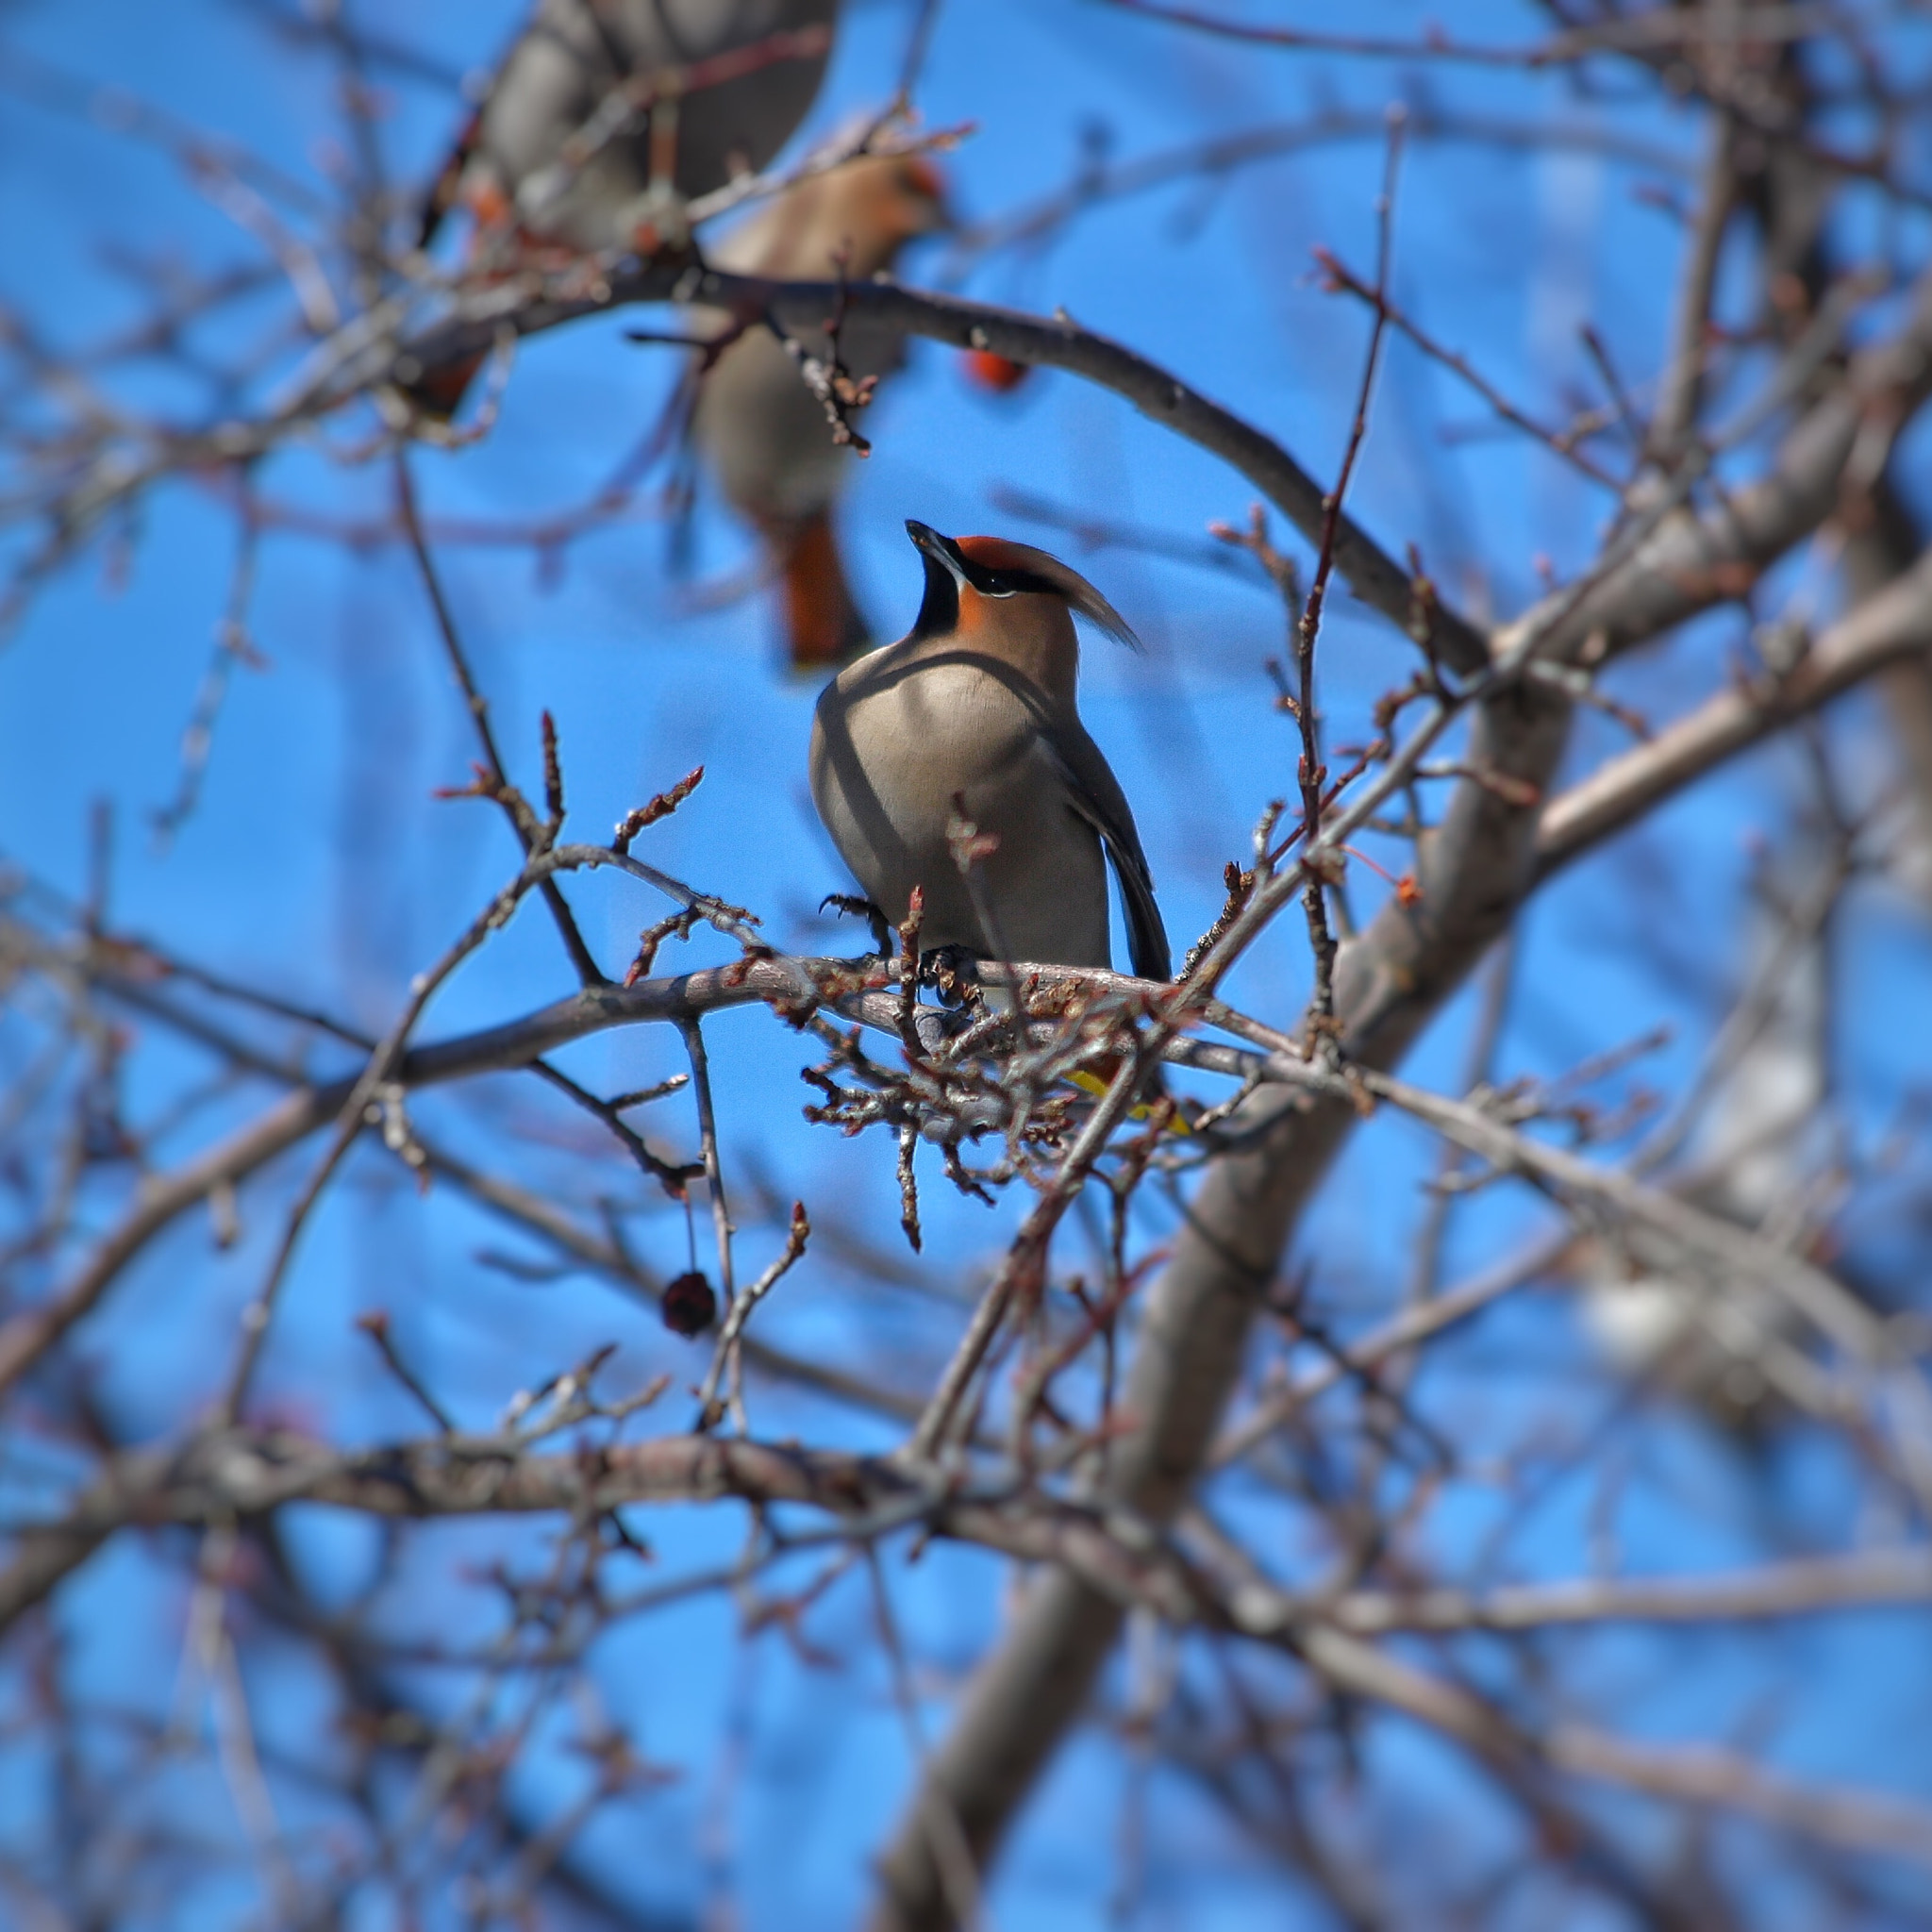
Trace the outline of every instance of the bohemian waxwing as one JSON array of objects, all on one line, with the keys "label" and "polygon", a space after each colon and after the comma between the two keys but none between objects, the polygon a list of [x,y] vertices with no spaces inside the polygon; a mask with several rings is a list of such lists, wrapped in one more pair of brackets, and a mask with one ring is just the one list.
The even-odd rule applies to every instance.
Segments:
[{"label": "bohemian waxwing", "polygon": [[[464,202],[486,230],[512,224],[529,240],[582,252],[651,247],[683,241],[682,204],[766,166],[804,118],[819,90],[831,47],[839,0],[540,0],[432,192],[424,219],[425,242],[452,203]],[[625,82],[677,96],[639,112],[575,166],[565,144],[585,129]]]},{"label": "bohemian waxwing", "polygon": [[[905,919],[914,885],[924,888],[922,949],[960,946],[977,958],[1105,968],[1109,965],[1107,860],[1118,876],[1134,973],[1151,980],[1170,977],[1170,952],[1141,843],[1121,786],[1077,716],[1075,611],[1122,641],[1136,641],[1123,619],[1091,584],[1064,564],[1035,547],[980,535],[951,540],[911,520],[906,526],[924,563],[924,599],[909,635],[847,666],[819,699],[810,751],[810,787],[821,817],[868,897],[891,923]],[[948,842],[958,798],[979,831],[998,843],[978,864],[978,895],[997,931],[987,931]]]},{"label": "bohemian waxwing", "polygon": [[[836,442],[824,407],[802,378],[797,362],[769,328],[754,324],[728,345],[700,379],[691,425],[692,441],[730,505],[760,532],[782,582],[790,659],[798,668],[828,666],[847,658],[871,641],[841,566],[831,522],[832,508],[854,458]],[[939,172],[923,157],[860,158],[798,184],[706,253],[718,269],[781,279],[867,279],[890,268],[904,244],[946,222]],[[903,343],[891,332],[853,321],[839,333],[839,359],[853,377],[884,375],[903,359]]]}]

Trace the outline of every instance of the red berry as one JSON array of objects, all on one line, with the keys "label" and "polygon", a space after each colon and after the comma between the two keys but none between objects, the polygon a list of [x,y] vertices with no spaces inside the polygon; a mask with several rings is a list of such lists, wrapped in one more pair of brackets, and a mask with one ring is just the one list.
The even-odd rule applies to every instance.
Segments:
[{"label": "red berry", "polygon": [[968,377],[977,385],[1000,393],[1009,392],[1029,375],[1029,366],[986,350],[974,350],[963,353],[963,361]]}]

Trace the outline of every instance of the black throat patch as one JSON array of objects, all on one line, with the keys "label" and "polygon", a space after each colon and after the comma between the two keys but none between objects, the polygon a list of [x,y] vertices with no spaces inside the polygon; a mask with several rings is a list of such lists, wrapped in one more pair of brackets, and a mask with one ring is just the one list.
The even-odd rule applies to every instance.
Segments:
[{"label": "black throat patch", "polygon": [[920,638],[949,634],[957,630],[959,620],[958,585],[951,570],[937,558],[922,548],[924,577],[923,601],[911,635]]}]

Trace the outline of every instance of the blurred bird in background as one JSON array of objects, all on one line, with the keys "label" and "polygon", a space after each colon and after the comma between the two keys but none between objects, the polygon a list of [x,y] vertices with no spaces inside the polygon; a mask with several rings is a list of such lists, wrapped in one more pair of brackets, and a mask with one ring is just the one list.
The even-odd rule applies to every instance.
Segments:
[{"label": "blurred bird in background", "polygon": [[[766,166],[805,117],[820,89],[832,45],[839,0],[541,0],[512,46],[434,186],[424,217],[425,242],[451,206],[465,205],[485,230],[513,223],[528,239],[583,252],[681,242],[683,204]],[[605,127],[618,88],[632,90],[629,110]],[[585,152],[566,152],[575,137]]]},{"label": "blurred bird in background", "polygon": [[[924,561],[924,596],[910,633],[841,671],[819,698],[810,749],[810,786],[820,816],[869,900],[892,924],[906,919],[913,887],[923,888],[923,948],[959,947],[978,958],[1108,968],[1108,871],[1109,860],[1119,884],[1134,974],[1157,981],[1170,977],[1170,951],[1141,841],[1122,787],[1078,717],[1076,612],[1120,641],[1138,643],[1124,621],[1091,584],[1042,550],[993,537],[949,538],[910,520],[906,528]],[[954,859],[952,835],[961,814],[993,845],[966,875]]]},{"label": "blurred bird in background", "polygon": [[[804,380],[797,358],[769,326],[754,322],[737,334],[699,375],[691,427],[692,445],[729,505],[758,531],[780,584],[789,659],[794,669],[812,670],[840,663],[872,642],[839,552],[831,516],[854,456],[839,442],[825,407]],[[799,183],[705,252],[714,267],[780,280],[868,279],[891,268],[904,245],[947,225],[941,175],[929,158],[903,155],[860,157]],[[903,340],[858,319],[842,325],[836,338],[798,345],[822,361],[835,349],[839,364],[856,381],[887,375],[904,360]],[[736,319],[718,316],[712,339],[741,326]]]},{"label": "blurred bird in background", "polygon": [[[823,80],[836,31],[838,0],[540,0],[426,196],[417,242],[426,248],[452,208],[466,208],[475,225],[475,246],[582,253],[682,248],[689,240],[688,203],[766,167],[809,111]],[[476,364],[447,375],[425,405],[453,414]]]}]

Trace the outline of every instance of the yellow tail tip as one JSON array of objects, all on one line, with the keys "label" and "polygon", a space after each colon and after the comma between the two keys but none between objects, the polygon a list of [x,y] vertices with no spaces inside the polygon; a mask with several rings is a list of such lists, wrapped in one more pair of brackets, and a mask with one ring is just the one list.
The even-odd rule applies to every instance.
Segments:
[{"label": "yellow tail tip", "polygon": [[[1095,1099],[1105,1098],[1110,1083],[1083,1069],[1068,1075],[1069,1082]],[[1177,1135],[1191,1135],[1193,1128],[1177,1107],[1163,1130]],[[1141,1102],[1131,1108],[1129,1118],[1138,1121],[1145,1121],[1151,1118],[1154,1110],[1153,1106]]]}]

